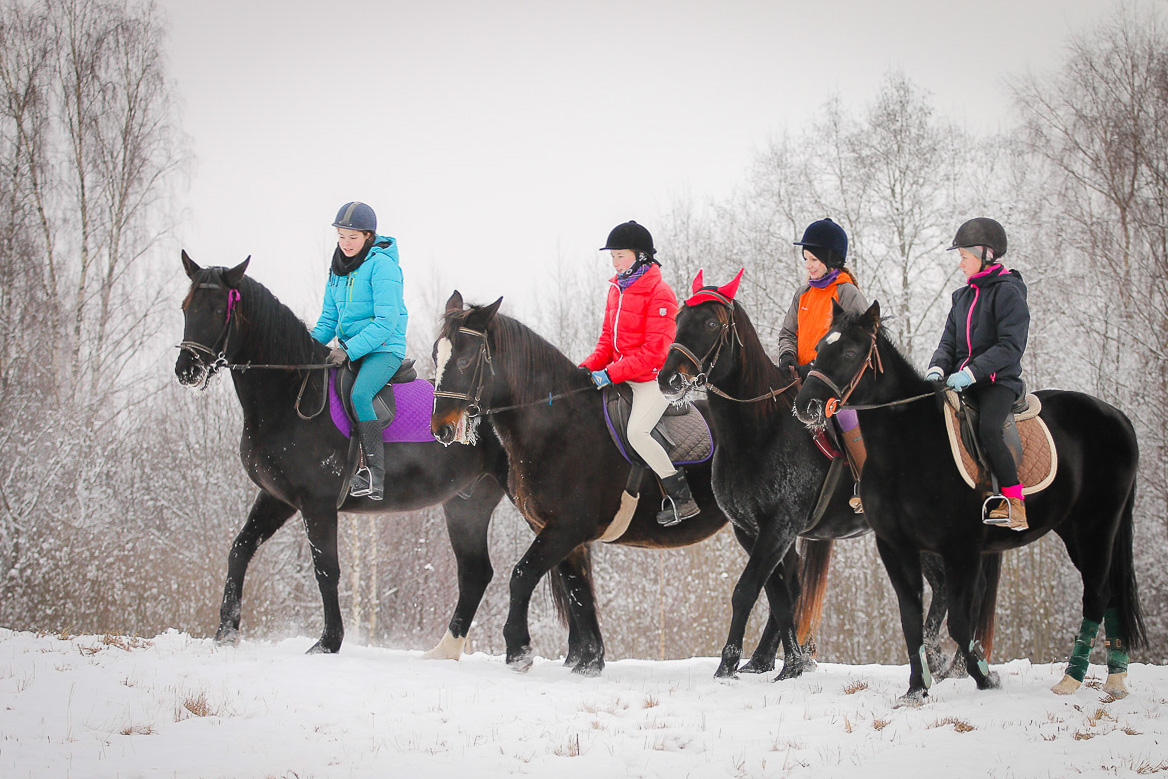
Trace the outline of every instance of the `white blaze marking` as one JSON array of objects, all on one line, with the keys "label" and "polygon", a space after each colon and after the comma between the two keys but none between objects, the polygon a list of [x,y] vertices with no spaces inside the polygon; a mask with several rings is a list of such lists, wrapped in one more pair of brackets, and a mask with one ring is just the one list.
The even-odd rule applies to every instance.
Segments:
[{"label": "white blaze marking", "polygon": [[452,354],[452,342],[447,337],[443,337],[438,340],[436,354],[436,365],[435,386],[440,388],[445,368]]},{"label": "white blaze marking", "polygon": [[833,344],[841,338],[841,333],[838,331],[834,331],[825,336],[825,344]]}]

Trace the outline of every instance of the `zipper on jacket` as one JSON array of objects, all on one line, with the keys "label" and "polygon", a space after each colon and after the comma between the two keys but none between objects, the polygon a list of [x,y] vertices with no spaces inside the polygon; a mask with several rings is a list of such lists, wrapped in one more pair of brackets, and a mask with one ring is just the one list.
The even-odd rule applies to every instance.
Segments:
[{"label": "zipper on jacket", "polygon": [[980,289],[977,285],[971,284],[975,291],[975,297],[971,303],[967,314],[966,331],[966,337],[967,357],[961,364],[962,370],[966,367],[972,358],[972,339],[971,335],[973,313],[980,295]]},{"label": "zipper on jacket", "polygon": [[619,285],[614,284],[618,292],[618,305],[614,314],[613,331],[613,350],[620,358],[621,354],[617,344],[618,340],[618,331],[619,319],[623,305],[623,294],[624,290],[620,289]]}]

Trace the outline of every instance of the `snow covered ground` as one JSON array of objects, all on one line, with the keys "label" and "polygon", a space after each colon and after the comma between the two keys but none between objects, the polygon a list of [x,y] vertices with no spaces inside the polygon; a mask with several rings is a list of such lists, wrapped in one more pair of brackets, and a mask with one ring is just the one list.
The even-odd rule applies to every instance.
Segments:
[{"label": "snow covered ground", "polygon": [[310,637],[223,647],[173,631],[154,638],[40,635],[0,629],[0,777],[487,777],[521,775],[559,779],[617,777],[855,777],[954,776],[1033,777],[1168,775],[1168,666],[1132,665],[1129,676],[1130,697],[1115,701],[1098,689],[1106,668],[1092,665],[1087,685],[1068,698],[1049,693],[1064,667],[1017,660],[994,666],[1003,680],[1001,690],[978,692],[969,679],[940,681],[920,709],[894,709],[894,702],[907,688],[907,666],[849,666],[824,663],[800,680],[772,684],[771,677],[744,676],[732,684],[713,681],[716,659],[610,662],[601,678],[579,678],[555,661],[539,659],[525,676],[507,669],[501,657],[475,654],[458,661],[423,661],[418,652],[345,645],[339,656],[305,656]]}]

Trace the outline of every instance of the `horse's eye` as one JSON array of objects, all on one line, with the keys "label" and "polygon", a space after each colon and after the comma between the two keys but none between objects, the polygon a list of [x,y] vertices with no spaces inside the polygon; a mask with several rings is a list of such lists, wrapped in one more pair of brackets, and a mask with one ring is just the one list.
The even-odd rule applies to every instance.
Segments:
[{"label": "horse's eye", "polygon": [[463,356],[456,359],[456,365],[460,371],[464,371],[470,364],[472,360],[468,357]]},{"label": "horse's eye", "polygon": [[849,360],[857,357],[859,353],[857,349],[847,349],[844,353],[844,357]]},{"label": "horse's eye", "polygon": [[720,323],[716,320],[711,319],[706,322],[706,327],[712,330],[716,329],[720,327]]}]

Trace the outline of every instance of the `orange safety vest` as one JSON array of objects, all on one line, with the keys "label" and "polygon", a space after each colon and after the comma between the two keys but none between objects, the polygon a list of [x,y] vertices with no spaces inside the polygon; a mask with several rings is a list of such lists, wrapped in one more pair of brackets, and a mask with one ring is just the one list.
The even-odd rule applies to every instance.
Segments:
[{"label": "orange safety vest", "polygon": [[822,288],[811,286],[800,296],[798,315],[798,328],[797,332],[798,344],[797,360],[799,364],[807,364],[815,358],[817,344],[829,330],[832,318],[832,300],[838,300],[837,286],[842,283],[856,284],[848,273],[842,270],[830,284]]}]

